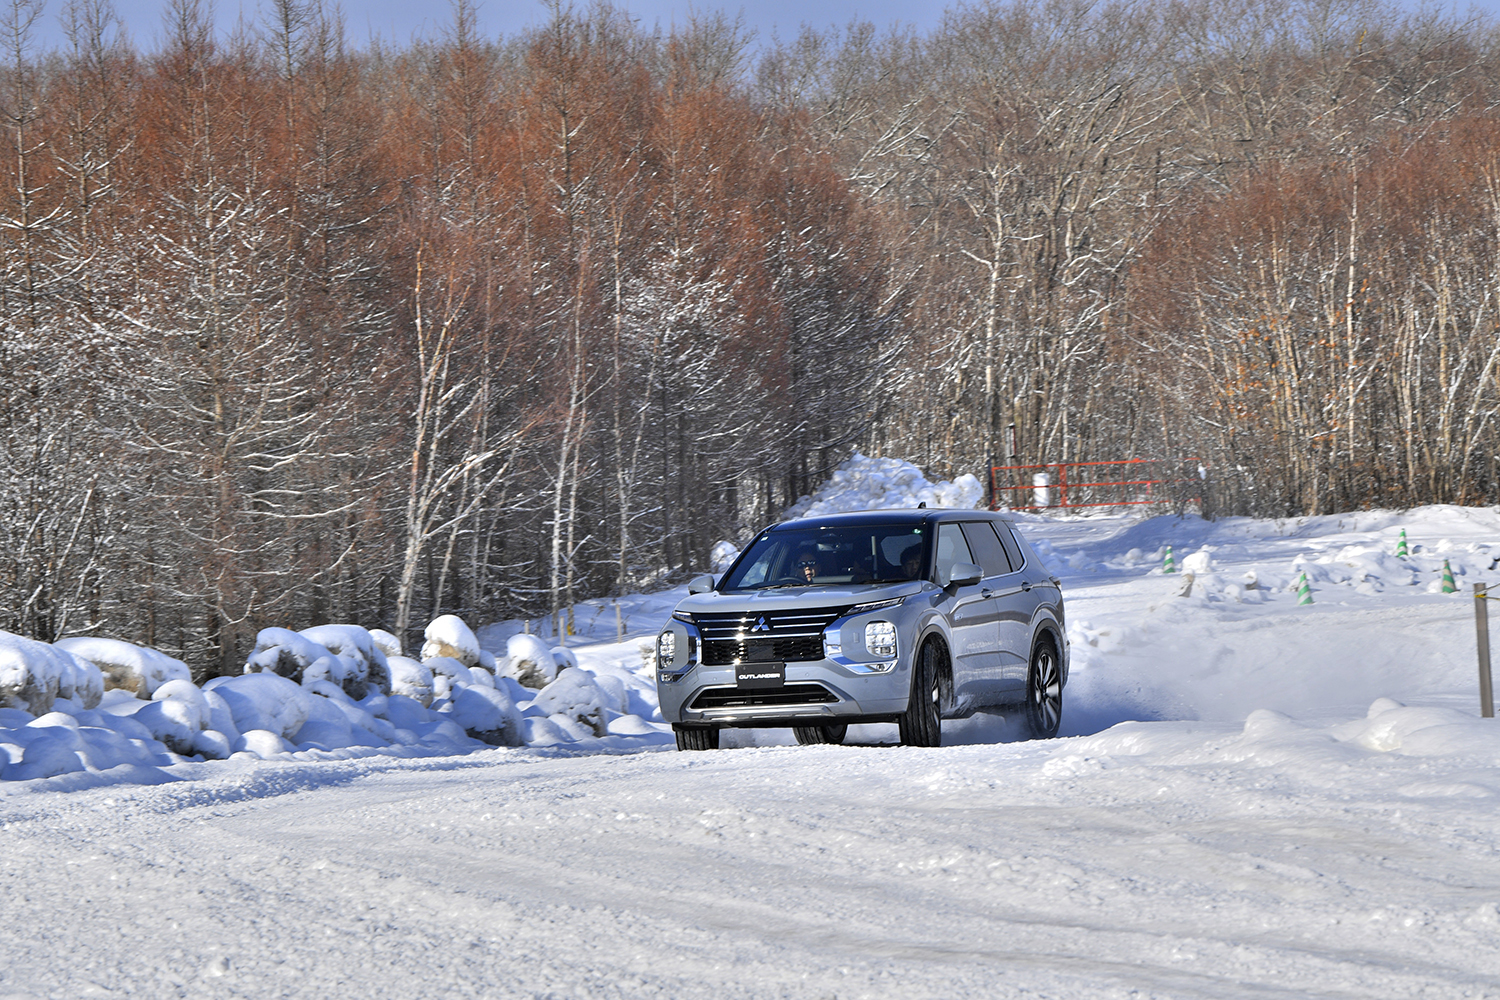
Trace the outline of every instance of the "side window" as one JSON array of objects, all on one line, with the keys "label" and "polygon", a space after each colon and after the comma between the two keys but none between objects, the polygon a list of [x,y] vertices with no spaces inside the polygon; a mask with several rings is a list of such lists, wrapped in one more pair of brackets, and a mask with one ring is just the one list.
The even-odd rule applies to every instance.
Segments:
[{"label": "side window", "polygon": [[1004,522],[993,522],[994,528],[999,537],[1007,555],[1015,570],[1020,570],[1024,564],[1024,558],[1017,542],[1012,533],[1010,525]]},{"label": "side window", "polygon": [[965,540],[959,525],[955,523],[947,523],[938,525],[936,573],[939,584],[943,584],[948,580],[953,565],[960,562],[973,563],[974,559]]},{"label": "side window", "polygon": [[963,522],[962,529],[971,550],[977,557],[978,564],[982,567],[985,577],[1001,576],[1012,572],[1010,560],[989,522]]}]

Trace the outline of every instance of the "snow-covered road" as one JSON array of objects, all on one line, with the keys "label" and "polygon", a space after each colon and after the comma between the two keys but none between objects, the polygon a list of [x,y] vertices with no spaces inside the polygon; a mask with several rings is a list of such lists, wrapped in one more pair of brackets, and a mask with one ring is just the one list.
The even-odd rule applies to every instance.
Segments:
[{"label": "snow-covered road", "polygon": [[[896,748],[882,726],[856,731],[864,745],[791,747],[786,734],[735,734],[718,754],[577,747],[494,749],[462,755],[212,761],[139,772],[164,784],[105,783],[93,772],[0,786],[0,998],[147,997],[823,997],[1500,998],[1500,721],[1477,719],[1471,600],[1430,592],[1445,558],[1463,583],[1500,579],[1500,511],[1431,510],[1296,522],[1075,520],[1026,526],[1065,578],[1075,673],[1066,695],[1064,740],[1014,743],[1014,725],[989,716],[947,726],[941,749]],[[577,649],[582,669],[638,662],[635,639]],[[1199,569],[1190,595],[1156,568],[1167,543]],[[1289,586],[1305,571],[1318,603],[1299,607]],[[1414,538],[1409,560],[1387,555],[1399,526]]]},{"label": "snow-covered road", "polygon": [[198,782],[10,798],[0,839],[6,867],[0,996],[491,997],[1500,997],[1500,876],[1493,763],[1370,753],[1264,712],[1250,726],[1144,723],[1058,746],[770,747],[696,756],[665,752],[547,758],[531,751],[487,751],[460,758],[280,765],[218,763]]}]

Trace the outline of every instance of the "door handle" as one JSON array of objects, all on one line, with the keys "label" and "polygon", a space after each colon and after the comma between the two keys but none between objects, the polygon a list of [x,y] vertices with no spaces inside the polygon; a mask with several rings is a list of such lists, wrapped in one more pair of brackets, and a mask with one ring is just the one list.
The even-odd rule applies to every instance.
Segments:
[{"label": "door handle", "polygon": [[1021,590],[1029,592],[1032,588],[1032,583],[1029,581],[1023,581],[1021,585]]},{"label": "door handle", "polygon": [[991,598],[995,596],[994,592],[986,588],[981,590],[981,596],[986,599]]}]

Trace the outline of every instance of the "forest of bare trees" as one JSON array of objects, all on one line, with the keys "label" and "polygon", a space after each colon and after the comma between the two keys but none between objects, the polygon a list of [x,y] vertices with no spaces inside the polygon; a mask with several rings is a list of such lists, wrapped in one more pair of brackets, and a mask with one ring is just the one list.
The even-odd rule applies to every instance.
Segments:
[{"label": "forest of bare trees", "polygon": [[[1279,516],[1433,502],[1500,502],[1500,36],[1489,22],[1372,0],[956,3],[933,32],[881,31],[868,24],[754,40],[732,18],[706,14],[671,32],[641,28],[619,8],[554,6],[545,26],[515,38],[480,37],[471,0],[456,0],[441,36],[402,47],[350,44],[332,3],[274,0],[265,19],[220,35],[201,0],[167,0],[158,47],[137,49],[106,0],[3,0],[0,50],[0,628],[44,639],[96,631],[173,651],[205,676],[237,670],[259,627],[348,621],[405,631],[444,611],[484,620],[553,614],[580,599],[630,592],[705,568],[709,547],[767,522],[857,448],[908,459],[945,478],[1009,458],[1008,426],[1022,462],[1197,456],[1213,467],[1218,510]],[[61,18],[67,44],[53,52],[36,44],[42,18]]]}]

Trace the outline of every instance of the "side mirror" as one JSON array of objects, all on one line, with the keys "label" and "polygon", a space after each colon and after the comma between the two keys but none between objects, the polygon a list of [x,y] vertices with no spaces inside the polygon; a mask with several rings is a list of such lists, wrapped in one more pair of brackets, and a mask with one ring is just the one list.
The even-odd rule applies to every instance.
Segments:
[{"label": "side mirror", "polygon": [[688,585],[689,594],[692,595],[713,591],[715,588],[715,581],[713,576],[708,574],[703,574],[693,578]]},{"label": "side mirror", "polygon": [[965,586],[978,583],[983,577],[983,570],[979,565],[971,563],[961,562],[952,565],[947,574],[947,582],[944,586]]}]

